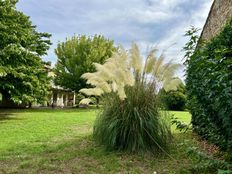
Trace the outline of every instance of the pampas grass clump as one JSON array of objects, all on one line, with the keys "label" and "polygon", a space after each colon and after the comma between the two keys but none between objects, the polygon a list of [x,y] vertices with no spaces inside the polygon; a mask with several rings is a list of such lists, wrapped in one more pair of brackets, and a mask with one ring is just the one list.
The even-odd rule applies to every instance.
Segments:
[{"label": "pampas grass clump", "polygon": [[101,96],[103,103],[103,107],[96,119],[93,131],[94,140],[99,144],[104,146],[107,150],[116,150],[132,152],[145,151],[151,151],[159,153],[165,152],[167,151],[171,141],[171,137],[170,125],[165,116],[161,115],[160,108],[161,104],[157,94],[160,87],[164,87],[164,89],[174,89],[179,83],[177,79],[174,76],[175,70],[180,66],[177,64],[173,64],[171,60],[167,63],[164,63],[164,57],[162,54],[158,59],[155,54],[157,50],[151,50],[146,59],[144,64],[136,44],[133,44],[129,54],[123,48],[111,58],[107,60],[105,64],[102,65],[96,64],[97,72],[84,74],[83,78],[87,79],[87,83],[91,84],[95,88],[84,89],[80,91],[88,95],[92,95]]},{"label": "pampas grass clump", "polygon": [[170,143],[171,137],[170,126],[165,117],[160,114],[159,109],[159,100],[153,90],[143,84],[136,83],[134,87],[128,87],[125,89],[127,97],[123,102],[118,96],[114,94],[110,94],[104,97],[104,105],[102,110],[97,117],[94,127],[93,135],[96,142],[100,144],[105,146],[109,150],[121,150],[125,151],[134,152],[150,150],[155,152],[159,152],[167,151]]}]

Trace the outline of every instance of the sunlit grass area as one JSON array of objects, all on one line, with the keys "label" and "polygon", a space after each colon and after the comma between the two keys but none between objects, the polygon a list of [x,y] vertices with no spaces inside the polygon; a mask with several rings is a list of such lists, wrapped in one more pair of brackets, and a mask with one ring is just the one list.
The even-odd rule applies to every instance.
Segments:
[{"label": "sunlit grass area", "polygon": [[[172,150],[168,154],[173,157],[163,156],[158,157],[148,153],[131,155],[119,152],[105,152],[102,147],[96,146],[92,140],[92,128],[96,116],[97,110],[78,110],[74,109],[64,110],[38,110],[0,110],[0,173],[129,173],[151,173],[155,171],[159,173],[178,173],[181,168],[185,168],[189,166],[191,162],[185,152],[185,146],[178,146],[185,141],[188,143],[194,143],[190,133],[182,134],[183,133],[174,134],[175,140]],[[191,118],[189,112],[170,112],[185,122],[189,122]]]},{"label": "sunlit grass area", "polygon": [[170,111],[170,114],[172,114],[176,117],[180,119],[182,121],[188,124],[191,122],[191,116],[189,112],[183,111]]}]

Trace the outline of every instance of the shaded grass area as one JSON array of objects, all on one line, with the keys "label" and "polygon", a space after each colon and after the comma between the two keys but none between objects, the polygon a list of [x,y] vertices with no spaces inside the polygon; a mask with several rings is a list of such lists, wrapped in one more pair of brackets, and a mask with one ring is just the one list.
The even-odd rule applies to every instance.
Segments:
[{"label": "shaded grass area", "polygon": [[[160,156],[156,157],[152,154],[141,154],[133,155],[117,152],[105,152],[102,148],[95,145],[92,140],[92,127],[96,114],[96,110],[77,110],[72,109],[68,110],[0,110],[0,173],[104,173],[152,173],[156,171],[159,173],[178,173],[182,169],[188,168],[192,162],[186,154],[186,148],[196,142],[192,139],[191,133],[183,134],[174,134],[175,142],[170,153],[172,158],[165,156]],[[190,115],[186,112],[172,112],[177,117],[186,122],[190,120]]]}]

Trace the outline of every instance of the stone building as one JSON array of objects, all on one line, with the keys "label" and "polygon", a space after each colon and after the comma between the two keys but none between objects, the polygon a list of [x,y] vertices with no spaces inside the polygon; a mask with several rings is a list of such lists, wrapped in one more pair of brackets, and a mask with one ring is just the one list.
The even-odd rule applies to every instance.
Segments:
[{"label": "stone building", "polygon": [[214,0],[213,4],[212,5],[207,19],[202,32],[201,35],[201,39],[205,40],[209,40],[211,39],[219,33],[223,28],[226,23],[232,16],[232,0]]},{"label": "stone building", "polygon": [[[51,88],[50,95],[48,97],[48,101],[47,105],[53,107],[65,107],[69,106],[70,107],[75,106],[75,92],[69,89],[65,89],[61,87],[54,84],[53,79],[51,82]],[[48,72],[48,76],[54,79],[55,75],[52,71],[52,70],[50,66],[45,67],[47,68]]]},{"label": "stone building", "polygon": [[60,108],[67,107],[71,107],[75,106],[75,92],[69,89],[66,89],[57,85],[54,84],[54,81],[55,73],[53,72],[50,64],[46,65],[44,67],[48,73],[48,75],[51,79],[50,84],[51,84],[51,88],[50,93],[48,96],[48,100],[43,104],[39,104],[35,103],[32,104],[32,107],[62,107]]},{"label": "stone building", "polygon": [[54,85],[52,85],[51,93],[48,97],[48,106],[55,107],[70,107],[75,106],[75,92],[71,90],[65,89],[61,87]]}]

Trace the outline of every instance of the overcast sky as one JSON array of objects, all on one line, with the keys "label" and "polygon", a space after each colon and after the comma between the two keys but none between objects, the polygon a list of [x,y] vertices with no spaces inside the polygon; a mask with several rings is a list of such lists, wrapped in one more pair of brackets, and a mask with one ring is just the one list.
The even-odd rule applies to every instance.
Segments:
[{"label": "overcast sky", "polygon": [[[156,46],[161,50],[170,47],[166,54],[167,58],[176,60],[176,62],[181,62],[184,53],[181,50],[187,40],[183,36],[186,30],[192,25],[198,28],[202,28],[203,27],[213,0],[20,0],[16,7],[22,12],[31,17],[33,24],[37,25],[37,30],[41,32],[47,32],[52,34],[52,42],[53,44],[48,52],[48,55],[44,57],[44,60],[50,61],[54,64],[56,61],[56,57],[54,53],[58,41],[64,41],[66,37],[70,37],[76,34],[84,34],[88,35],[101,34],[110,39],[114,40],[116,44],[120,44],[127,48],[129,48],[132,42],[137,42],[143,53],[147,47]],[[182,76],[183,76],[183,73],[178,73]]]}]

